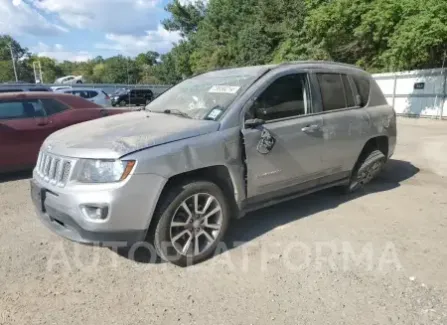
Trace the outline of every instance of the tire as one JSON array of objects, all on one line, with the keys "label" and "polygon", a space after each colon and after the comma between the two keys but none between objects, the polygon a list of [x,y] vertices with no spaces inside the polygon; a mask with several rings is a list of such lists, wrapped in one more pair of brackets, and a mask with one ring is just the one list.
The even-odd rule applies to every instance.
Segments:
[{"label": "tire", "polygon": [[349,183],[344,189],[346,193],[352,193],[358,190],[367,184],[379,174],[383,167],[386,162],[386,158],[384,154],[379,150],[372,150],[361,155],[358,161],[355,166]]},{"label": "tire", "polygon": [[80,84],[84,83],[80,80],[76,81],[76,84]]},{"label": "tire", "polygon": [[[162,200],[157,208],[148,238],[153,244],[158,255],[164,260],[183,267],[195,264],[210,258],[227,230],[230,217],[230,208],[227,200],[222,190],[214,183],[207,181],[190,181],[172,187]],[[194,207],[196,194],[198,197],[198,205],[201,213],[196,216]],[[217,209],[221,209],[206,219],[200,220]],[[210,197],[213,198],[207,208],[205,204]],[[185,208],[185,203],[191,213],[191,219]],[[206,231],[207,235],[201,231]]]}]

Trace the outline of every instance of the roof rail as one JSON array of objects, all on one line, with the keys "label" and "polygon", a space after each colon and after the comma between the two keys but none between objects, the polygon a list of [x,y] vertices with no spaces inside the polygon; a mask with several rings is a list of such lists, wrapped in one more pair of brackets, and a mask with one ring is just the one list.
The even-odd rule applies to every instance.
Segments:
[{"label": "roof rail", "polygon": [[338,66],[344,67],[355,68],[361,70],[361,68],[351,64],[343,63],[334,61],[316,60],[300,60],[298,61],[294,61],[284,62],[279,65],[281,66],[285,65],[300,64],[324,64]]}]

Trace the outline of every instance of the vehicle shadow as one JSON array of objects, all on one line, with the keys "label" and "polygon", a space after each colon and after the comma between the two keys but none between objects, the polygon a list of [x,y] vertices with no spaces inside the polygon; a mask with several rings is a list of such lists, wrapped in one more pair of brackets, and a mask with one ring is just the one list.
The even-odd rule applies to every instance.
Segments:
[{"label": "vehicle shadow", "polygon": [[379,176],[368,185],[354,193],[348,194],[343,194],[338,188],[333,188],[318,192],[247,214],[244,218],[234,220],[231,224],[224,241],[226,248],[230,250],[254,239],[280,226],[308,217],[325,210],[333,209],[346,202],[357,199],[367,195],[391,190],[399,187],[401,183],[416,175],[420,170],[409,162],[391,159],[387,164]]},{"label": "vehicle shadow", "polygon": [[12,181],[22,180],[32,178],[32,170],[25,170],[23,171],[7,173],[0,173],[0,184]]},{"label": "vehicle shadow", "polygon": [[[363,189],[351,194],[342,194],[339,189],[334,188],[315,193],[282,203],[247,214],[245,217],[232,221],[223,242],[227,251],[240,246],[280,226],[294,222],[325,210],[333,209],[346,202],[357,199],[370,194],[392,190],[400,186],[400,184],[416,175],[420,170],[409,162],[393,159],[389,161],[380,175]],[[139,263],[160,263],[160,260],[155,258],[152,250],[148,250],[144,247],[129,255],[128,250],[119,250],[118,254],[124,258],[131,259]],[[216,255],[218,255],[224,251],[221,249]]]}]

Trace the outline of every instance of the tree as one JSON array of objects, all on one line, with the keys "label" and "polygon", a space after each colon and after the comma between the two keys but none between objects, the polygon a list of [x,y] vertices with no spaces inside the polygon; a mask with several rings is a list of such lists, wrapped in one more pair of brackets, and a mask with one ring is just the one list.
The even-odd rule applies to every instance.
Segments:
[{"label": "tree", "polygon": [[23,59],[29,56],[29,52],[27,48],[23,48],[18,42],[8,35],[0,35],[0,61],[11,60],[11,53],[10,46],[12,47],[12,51],[14,56],[16,60]]},{"label": "tree", "polygon": [[171,17],[162,21],[162,24],[166,30],[171,31],[179,31],[182,37],[189,37],[191,34],[196,32],[200,23],[206,15],[206,6],[201,0],[197,0],[193,3],[189,3],[185,5],[182,5],[179,0],[174,0],[173,2],[168,4],[165,9],[171,14]]},{"label": "tree", "polygon": [[157,52],[153,51],[149,51],[145,53],[140,53],[135,59],[137,65],[140,66],[148,65],[151,66],[157,63],[157,61],[160,56],[161,55]]},{"label": "tree", "polygon": [[369,48],[376,49],[370,58],[376,66],[384,70],[394,70],[441,67],[444,54],[447,49],[447,26],[446,22],[447,12],[447,1],[427,0],[423,2],[416,0],[394,1],[376,0],[369,12],[362,17],[363,21],[356,30],[357,38],[365,40],[365,47],[369,43]]},{"label": "tree", "polygon": [[[27,48],[23,48],[18,42],[8,35],[0,35],[0,77],[0,81],[15,81],[14,72],[12,62],[13,58],[16,65],[16,69],[17,73],[19,79],[23,81],[30,81],[29,79],[31,75],[29,68],[25,61],[29,56],[30,54]],[[11,57],[11,49],[12,51],[12,57]]]}]

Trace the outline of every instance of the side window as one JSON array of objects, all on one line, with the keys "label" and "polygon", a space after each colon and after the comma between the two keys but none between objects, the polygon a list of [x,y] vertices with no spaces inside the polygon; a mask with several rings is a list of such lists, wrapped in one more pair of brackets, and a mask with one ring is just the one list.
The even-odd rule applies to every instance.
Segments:
[{"label": "side window", "polygon": [[29,91],[34,92],[42,92],[42,91],[46,92],[50,91],[46,88],[29,88]]},{"label": "side window", "polygon": [[317,76],[319,82],[323,104],[323,111],[328,111],[346,108],[347,106],[345,98],[343,82],[340,74],[332,73],[318,73]]},{"label": "side window", "polygon": [[360,97],[360,106],[362,107],[366,106],[369,100],[370,90],[370,82],[367,78],[356,76],[352,77]]},{"label": "side window", "polygon": [[87,91],[85,92],[87,97],[84,98],[88,98],[88,99],[96,97],[98,94],[98,92],[94,91]]},{"label": "side window", "polygon": [[0,103],[0,119],[4,119],[8,120],[13,119],[19,119],[39,117],[45,115],[41,106],[35,101],[4,101]]},{"label": "side window", "polygon": [[131,90],[130,92],[130,96],[133,97],[137,97],[137,91],[135,90]]},{"label": "side window", "polygon": [[24,90],[20,89],[0,89],[0,93],[4,93],[17,92],[21,92]]},{"label": "side window", "polygon": [[353,107],[357,106],[355,102],[354,92],[347,76],[347,75],[342,74],[344,75],[341,75],[346,98],[347,107]]},{"label": "side window", "polygon": [[45,111],[44,110],[42,102],[39,100],[31,100],[27,102],[24,102],[24,105],[32,105],[34,110],[34,116],[37,117],[45,117],[46,115]]},{"label": "side window", "polygon": [[306,74],[293,74],[281,77],[272,83],[257,99],[253,106],[251,114],[258,118],[262,119],[266,121],[283,118],[303,115],[309,112],[309,94],[308,79]]},{"label": "side window", "polygon": [[30,117],[26,115],[24,107],[22,102],[18,101],[14,101],[16,102],[0,102],[0,119],[17,119]]},{"label": "side window", "polygon": [[70,108],[66,105],[56,100],[52,99],[42,99],[41,101],[48,116],[49,115],[53,115],[69,109]]}]

